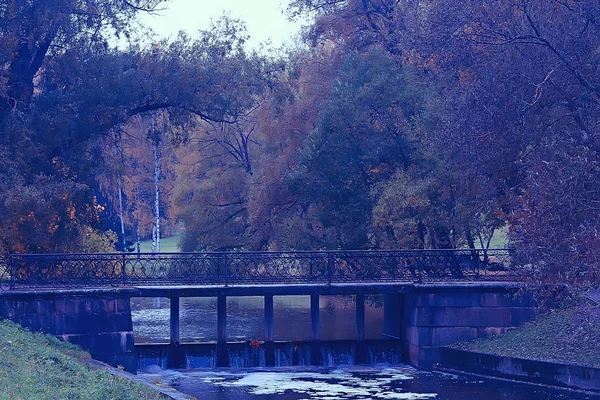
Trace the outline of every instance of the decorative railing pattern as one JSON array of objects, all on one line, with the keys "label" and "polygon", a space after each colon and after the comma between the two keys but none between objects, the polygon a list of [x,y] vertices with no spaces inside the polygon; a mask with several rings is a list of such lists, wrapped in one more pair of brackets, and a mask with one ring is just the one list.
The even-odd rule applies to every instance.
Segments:
[{"label": "decorative railing pattern", "polygon": [[384,251],[313,251],[291,252],[170,253],[48,254],[10,254],[0,262],[0,285],[4,290],[16,288],[148,285],[219,285],[293,283],[319,283],[323,284],[357,282],[414,282],[492,280],[519,280],[523,275],[523,268],[513,264],[509,250],[410,250]]}]

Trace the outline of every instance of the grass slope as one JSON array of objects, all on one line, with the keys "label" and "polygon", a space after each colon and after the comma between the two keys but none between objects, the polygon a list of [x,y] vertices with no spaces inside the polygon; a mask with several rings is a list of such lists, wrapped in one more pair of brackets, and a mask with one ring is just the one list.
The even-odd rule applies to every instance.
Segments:
[{"label": "grass slope", "polygon": [[60,341],[52,336],[29,332],[9,321],[0,321],[0,399],[23,400],[34,399],[38,400],[63,399],[107,400],[112,399],[162,399],[161,395],[151,389],[126,379],[114,376],[103,370],[89,367],[84,360],[90,356],[77,347]]},{"label": "grass slope", "polygon": [[562,363],[568,363],[596,367],[600,367],[600,310],[585,308],[553,311],[548,314],[541,315],[520,327],[505,334],[488,339],[482,339],[467,343],[457,343],[454,347],[472,351],[511,357]]}]

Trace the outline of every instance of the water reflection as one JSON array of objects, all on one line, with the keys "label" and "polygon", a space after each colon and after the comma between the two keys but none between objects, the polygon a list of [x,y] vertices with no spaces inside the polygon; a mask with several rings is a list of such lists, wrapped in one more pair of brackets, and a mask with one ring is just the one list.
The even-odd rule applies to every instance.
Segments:
[{"label": "water reflection", "polygon": [[[311,338],[310,307],[310,296],[274,296],[274,341],[307,340]],[[137,343],[152,343],[169,342],[169,312],[170,303],[168,298],[133,298],[131,303],[134,332]],[[227,335],[229,341],[264,340],[264,297],[227,297]],[[217,325],[217,298],[180,298],[180,337],[182,342],[205,341],[216,341]],[[322,340],[341,340],[354,339],[356,335],[356,325],[355,303],[352,296],[320,296],[320,334]],[[375,305],[383,303],[372,297],[365,307],[366,339],[383,339],[383,309]]]}]

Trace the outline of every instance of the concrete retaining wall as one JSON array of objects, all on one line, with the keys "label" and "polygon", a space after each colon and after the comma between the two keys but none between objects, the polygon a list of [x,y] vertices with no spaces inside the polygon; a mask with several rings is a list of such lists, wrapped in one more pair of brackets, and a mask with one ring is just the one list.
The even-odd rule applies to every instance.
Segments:
[{"label": "concrete retaining wall", "polygon": [[114,366],[122,366],[129,372],[135,373],[137,369],[130,305],[130,297],[134,292],[128,289],[88,290],[81,289],[65,291],[51,291],[47,290],[20,292],[0,292],[0,318],[9,319],[32,331],[54,335],[60,339],[80,346],[94,358]]},{"label": "concrete retaining wall", "polygon": [[403,325],[406,361],[413,365],[421,368],[430,369],[440,361],[440,348],[445,345],[503,333],[532,318],[535,312],[530,296],[515,296],[518,287],[505,284],[474,284],[428,285],[416,285],[413,291],[404,294],[403,309],[404,318]]},{"label": "concrete retaining wall", "polygon": [[460,371],[482,375],[486,375],[534,383],[600,392],[600,369],[596,368],[516,358],[486,354],[450,348],[441,348],[440,369]]}]

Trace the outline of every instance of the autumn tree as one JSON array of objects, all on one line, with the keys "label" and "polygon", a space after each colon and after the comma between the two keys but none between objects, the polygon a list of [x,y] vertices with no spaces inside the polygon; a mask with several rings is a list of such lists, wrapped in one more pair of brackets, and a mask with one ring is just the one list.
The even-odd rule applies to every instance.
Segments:
[{"label": "autumn tree", "polygon": [[[65,196],[71,199],[76,188],[88,194],[77,197],[75,216],[84,217],[88,210],[105,211],[94,206],[94,195],[99,193],[96,177],[102,158],[102,138],[135,116],[166,112],[174,126],[184,126],[198,120],[232,123],[255,106],[257,95],[265,86],[265,62],[259,57],[248,56],[241,51],[243,42],[238,39],[238,23],[227,18],[193,42],[183,35],[171,43],[164,42],[145,48],[135,44],[126,50],[113,49],[103,45],[97,46],[108,33],[104,31],[106,21],[114,21],[114,31],[134,14],[121,14],[118,8],[114,8],[94,37],[92,18],[89,27],[74,15],[71,27],[81,27],[81,34],[69,36],[60,28],[56,37],[66,42],[59,50],[40,52],[43,56],[41,71],[34,77],[35,89],[30,96],[24,95],[3,114],[1,124],[2,181],[6,183],[6,190],[0,193],[1,201],[9,212],[12,200],[19,192],[35,194],[42,180],[46,186],[57,184],[57,190],[46,190],[62,198],[64,194],[58,188],[74,188]],[[46,235],[53,235],[53,217],[35,208],[21,209],[14,216],[15,225],[3,232],[11,250],[30,251],[57,250],[61,247],[49,247],[25,240],[34,236],[30,231],[41,224],[25,225],[24,215],[43,216],[42,228]],[[11,65],[13,52],[7,51],[2,87],[10,98],[14,98],[16,72]],[[24,23],[32,15],[7,6],[1,9],[15,18],[14,23]],[[97,230],[102,228],[97,215],[86,219],[76,219],[82,231],[92,222]],[[103,3],[95,12],[106,11],[111,3]],[[74,7],[75,15],[92,11]],[[56,207],[71,207],[56,200]],[[138,9],[139,3],[124,3]],[[59,215],[66,211],[58,209],[53,212]],[[60,218],[59,229],[67,220]],[[65,244],[79,241],[65,239]],[[76,236],[79,228],[70,230]],[[31,84],[23,93],[32,91]],[[10,45],[8,38],[2,45]],[[25,202],[33,207],[36,202]],[[80,7],[91,5],[87,2]]]},{"label": "autumn tree", "polygon": [[0,77],[4,90],[0,90],[0,116],[4,119],[10,110],[26,111],[33,99],[36,78],[42,69],[62,54],[65,49],[82,45],[102,47],[108,47],[107,42],[112,35],[129,37],[132,33],[132,23],[136,14],[140,11],[155,11],[164,0],[95,1],[67,0],[57,0],[41,2],[34,2],[3,0],[0,4],[0,58],[3,62]]},{"label": "autumn tree", "polygon": [[[314,11],[323,28],[313,30],[313,38],[341,37],[355,46],[380,46],[405,64],[412,65],[424,73],[426,85],[437,95],[429,97],[426,112],[433,124],[424,131],[423,140],[430,144],[436,158],[445,166],[441,171],[458,171],[454,175],[440,174],[436,180],[446,175],[453,193],[462,194],[460,203],[472,217],[465,232],[491,231],[501,223],[509,223],[511,247],[535,266],[540,281],[567,281],[585,287],[596,279],[596,205],[598,193],[589,185],[594,178],[598,147],[594,128],[597,124],[598,90],[597,57],[599,8],[593,1],[565,1],[561,0],[496,2],[455,1],[402,2],[382,0],[344,1],[299,0],[292,2],[292,12]],[[424,181],[418,180],[415,189],[423,188]]]},{"label": "autumn tree", "polygon": [[[598,19],[600,11],[594,2],[548,1],[522,1],[482,5],[474,2],[452,3],[438,2],[427,17],[431,24],[421,37],[447,38],[453,46],[420,46],[424,54],[437,55],[437,77],[451,83],[446,119],[435,133],[452,165],[457,165],[482,186],[487,182],[487,187],[501,205],[498,210],[504,212],[509,223],[511,244],[515,251],[537,267],[536,278],[543,282],[570,282],[583,289],[595,281],[597,242],[595,232],[598,220],[595,208],[599,193],[590,186],[598,159],[598,144],[594,129],[598,107],[597,54],[590,50],[598,45]],[[454,17],[449,21],[445,17],[449,12]]]},{"label": "autumn tree", "polygon": [[259,111],[257,135],[260,141],[260,151],[257,155],[253,174],[249,188],[249,248],[256,250],[278,250],[294,248],[316,248],[315,238],[320,236],[321,226],[313,221],[315,217],[308,203],[290,188],[288,176],[292,168],[298,165],[304,141],[317,125],[318,119],[318,111],[329,96],[341,62],[341,55],[330,46],[322,46],[316,49],[292,52],[285,61],[286,68],[278,76],[277,84]]}]

